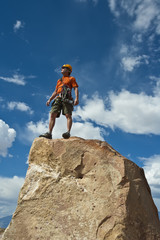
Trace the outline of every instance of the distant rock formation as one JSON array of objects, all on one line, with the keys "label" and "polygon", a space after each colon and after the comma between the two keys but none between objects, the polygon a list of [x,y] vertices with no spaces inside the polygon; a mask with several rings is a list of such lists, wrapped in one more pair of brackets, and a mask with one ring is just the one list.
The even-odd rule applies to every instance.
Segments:
[{"label": "distant rock formation", "polygon": [[149,186],[144,175],[143,169],[139,168],[136,164],[127,159],[121,155],[105,142],[94,140],[87,140],[73,137],[68,140],[61,139],[51,140],[40,138],[35,139],[31,148],[29,158],[29,166],[24,184],[19,194],[18,205],[10,224],[6,230],[2,238],[4,240],[85,240],[160,240],[160,222],[158,216],[158,212],[152,198]]}]

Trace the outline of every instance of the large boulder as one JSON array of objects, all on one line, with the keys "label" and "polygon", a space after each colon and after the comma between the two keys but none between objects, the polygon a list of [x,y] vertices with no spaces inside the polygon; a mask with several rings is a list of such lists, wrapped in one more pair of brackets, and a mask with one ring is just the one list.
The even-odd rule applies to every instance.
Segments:
[{"label": "large boulder", "polygon": [[89,240],[156,240],[160,239],[160,223],[157,210],[152,198],[150,189],[145,177],[143,169],[121,155],[105,142],[94,140],[87,140],[73,137],[68,140],[61,139],[51,140],[40,138],[35,139],[31,148],[29,156],[29,166],[24,184],[20,192],[17,207],[10,224],[3,236],[2,240]]}]

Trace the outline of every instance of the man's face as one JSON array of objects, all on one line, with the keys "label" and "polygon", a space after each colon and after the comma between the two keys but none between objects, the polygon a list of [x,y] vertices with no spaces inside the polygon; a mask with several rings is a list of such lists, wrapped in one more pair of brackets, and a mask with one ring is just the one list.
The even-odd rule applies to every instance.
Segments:
[{"label": "man's face", "polygon": [[61,73],[64,74],[69,74],[69,72],[70,72],[68,68],[64,67],[61,68]]}]

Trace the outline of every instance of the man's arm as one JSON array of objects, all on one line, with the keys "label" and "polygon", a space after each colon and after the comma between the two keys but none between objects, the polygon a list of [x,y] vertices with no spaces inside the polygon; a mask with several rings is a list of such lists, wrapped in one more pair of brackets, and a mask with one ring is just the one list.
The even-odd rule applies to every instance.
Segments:
[{"label": "man's arm", "polygon": [[79,103],[79,94],[78,87],[76,87],[74,88],[76,99],[75,97],[74,105],[78,105]]},{"label": "man's arm", "polygon": [[52,95],[46,103],[47,106],[49,106],[51,101],[56,97],[57,93],[57,91],[55,90]]}]

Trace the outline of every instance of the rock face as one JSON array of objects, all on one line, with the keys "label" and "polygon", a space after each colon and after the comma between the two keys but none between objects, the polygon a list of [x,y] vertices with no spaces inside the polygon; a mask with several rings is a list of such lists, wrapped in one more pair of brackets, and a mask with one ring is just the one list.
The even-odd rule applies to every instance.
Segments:
[{"label": "rock face", "polygon": [[150,190],[142,169],[135,164],[118,153],[108,143],[95,140],[86,140],[74,137],[67,140],[62,139],[52,140],[41,138],[35,139],[31,148],[29,158],[29,166],[24,184],[20,192],[17,207],[10,224],[3,236],[3,240],[160,240],[160,223],[156,207],[152,199]]},{"label": "rock face", "polygon": [[0,228],[0,240],[1,240],[3,233],[5,230],[5,229]]}]

